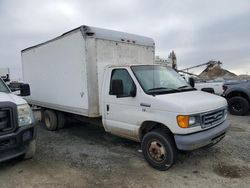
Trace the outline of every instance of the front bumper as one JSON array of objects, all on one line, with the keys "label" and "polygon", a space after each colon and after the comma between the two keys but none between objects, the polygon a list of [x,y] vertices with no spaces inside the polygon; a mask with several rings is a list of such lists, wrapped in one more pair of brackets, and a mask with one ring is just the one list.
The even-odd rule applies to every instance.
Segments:
[{"label": "front bumper", "polygon": [[0,136],[0,162],[19,156],[23,154],[27,151],[28,143],[36,138],[36,128],[34,124],[31,125],[25,126],[19,128],[14,132]]},{"label": "front bumper", "polygon": [[186,151],[190,150],[194,150],[208,145],[212,145],[217,143],[224,138],[225,134],[229,127],[229,123],[226,121],[224,121],[224,122],[217,126],[213,128],[196,133],[185,135],[174,135],[175,140],[177,148],[180,150],[186,150]]}]

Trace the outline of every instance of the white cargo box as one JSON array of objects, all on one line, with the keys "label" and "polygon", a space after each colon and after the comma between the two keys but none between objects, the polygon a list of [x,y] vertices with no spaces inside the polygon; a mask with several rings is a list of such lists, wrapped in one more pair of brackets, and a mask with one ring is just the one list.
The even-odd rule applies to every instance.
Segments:
[{"label": "white cargo box", "polygon": [[101,91],[104,70],[107,65],[118,64],[124,65],[129,64],[152,64],[154,61],[154,43],[153,39],[136,35],[120,32],[86,26],[81,26],[56,38],[41,44],[22,50],[22,58],[23,78],[24,82],[30,84],[31,92],[31,96],[26,98],[30,104],[86,116],[93,117],[101,116]]}]

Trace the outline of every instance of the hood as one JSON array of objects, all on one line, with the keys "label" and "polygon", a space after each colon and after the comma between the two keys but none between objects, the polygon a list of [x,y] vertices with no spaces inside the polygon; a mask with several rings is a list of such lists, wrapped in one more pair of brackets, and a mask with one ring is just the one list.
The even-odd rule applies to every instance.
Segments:
[{"label": "hood", "polygon": [[13,94],[9,93],[0,92],[0,102],[12,102],[16,104],[17,105],[19,105],[27,103],[24,99],[20,97]]},{"label": "hood", "polygon": [[228,106],[227,105],[227,101],[223,98],[219,96],[205,92],[201,91],[189,91],[185,92],[176,93],[161,95],[157,95],[153,98],[157,101],[152,103],[155,105],[152,105],[153,108],[165,111],[169,111],[174,112],[185,114],[193,114],[205,112],[224,107]]}]

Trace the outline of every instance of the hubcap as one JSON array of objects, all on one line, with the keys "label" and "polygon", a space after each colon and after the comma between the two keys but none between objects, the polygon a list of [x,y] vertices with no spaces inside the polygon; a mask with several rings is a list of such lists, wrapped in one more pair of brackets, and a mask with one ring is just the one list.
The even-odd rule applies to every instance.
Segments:
[{"label": "hubcap", "polygon": [[163,161],[166,157],[166,152],[165,148],[161,142],[157,141],[153,141],[149,143],[148,148],[149,154],[152,159],[158,162],[159,162]]},{"label": "hubcap", "polygon": [[242,108],[241,104],[237,103],[233,103],[232,106],[233,110],[238,112],[242,110]]}]

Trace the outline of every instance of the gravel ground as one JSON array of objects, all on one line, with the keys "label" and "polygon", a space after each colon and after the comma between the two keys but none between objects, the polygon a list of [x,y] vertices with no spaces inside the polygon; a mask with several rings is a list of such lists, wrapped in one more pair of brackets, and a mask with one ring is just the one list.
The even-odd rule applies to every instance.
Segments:
[{"label": "gravel ground", "polygon": [[19,187],[27,188],[32,187],[54,188],[59,187],[139,187],[243,187],[249,187],[250,181],[250,115],[242,117],[238,116],[229,116],[229,120],[231,124],[230,130],[224,139],[216,145],[210,148],[197,150],[192,152],[184,153],[179,154],[177,163],[170,170],[163,172],[152,169],[145,161],[141,152],[139,143],[120,138],[106,133],[103,128],[93,125],[85,123],[73,123],[67,124],[65,128],[56,132],[50,132],[46,130],[42,124],[38,124],[38,130],[37,153],[33,159],[24,161],[19,158],[14,159],[0,164],[0,188]]}]

